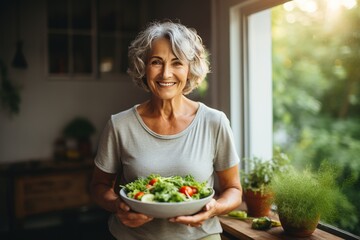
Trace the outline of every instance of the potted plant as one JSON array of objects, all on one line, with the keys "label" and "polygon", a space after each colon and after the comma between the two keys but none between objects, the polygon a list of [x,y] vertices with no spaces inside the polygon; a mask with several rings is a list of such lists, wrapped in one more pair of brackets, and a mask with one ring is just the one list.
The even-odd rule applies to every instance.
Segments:
[{"label": "potted plant", "polygon": [[302,171],[298,171],[294,169],[290,169],[289,171],[276,175],[270,185],[271,190],[274,194],[274,200],[282,227],[287,234],[298,237],[307,237],[311,235],[318,225],[319,219],[328,220],[336,216],[337,202],[346,200],[336,183],[336,172],[330,166],[322,165],[318,172],[314,173],[307,169]]},{"label": "potted plant", "polygon": [[92,153],[92,146],[90,138],[92,134],[94,134],[96,130],[94,126],[87,118],[81,117],[77,117],[72,120],[67,124],[63,130],[63,134],[66,140],[67,150],[68,154],[68,158],[75,158],[73,159],[91,157]]},{"label": "potted plant", "polygon": [[290,161],[287,155],[283,153],[277,147],[274,151],[273,158],[269,160],[265,160],[261,158],[255,157],[249,158],[245,158],[246,163],[248,164],[249,170],[241,172],[241,178],[242,184],[244,191],[244,196],[249,216],[256,217],[261,217],[269,215],[272,202],[272,193],[268,187],[271,182],[273,178],[275,173],[285,171],[288,166]]}]

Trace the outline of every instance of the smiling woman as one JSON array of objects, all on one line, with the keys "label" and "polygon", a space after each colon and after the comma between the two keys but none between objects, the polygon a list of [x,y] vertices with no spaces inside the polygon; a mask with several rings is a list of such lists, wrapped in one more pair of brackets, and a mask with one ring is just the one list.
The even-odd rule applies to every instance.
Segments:
[{"label": "smiling woman", "polygon": [[[166,22],[161,23],[155,22],[138,35],[129,48],[130,66],[128,72],[136,84],[151,94],[150,99],[127,110],[112,116],[103,132],[95,161],[95,167],[92,185],[92,193],[96,202],[105,209],[113,213],[109,221],[109,229],[117,239],[197,239],[220,239],[221,227],[217,215],[226,214],[240,205],[242,192],[238,169],[239,158],[235,149],[229,121],[223,112],[207,107],[202,103],[191,100],[186,95],[199,86],[209,71],[206,49],[196,31],[178,23]],[[148,176],[151,174],[157,174],[168,179],[172,176],[193,176],[196,181],[207,183],[206,187],[193,190],[194,184],[183,184],[181,189],[175,191],[175,198],[193,199],[195,203],[201,203],[194,213],[178,211],[168,219],[159,217],[168,214],[170,210],[161,211],[161,215],[141,211],[114,192],[113,185],[116,180],[122,187],[140,177]],[[205,189],[213,189],[215,176],[217,176],[219,186],[216,199],[207,194],[208,198],[194,200]],[[146,185],[151,185],[156,189],[164,190],[165,183],[159,178],[157,183],[147,182],[143,190],[146,191]],[[143,195],[135,193],[134,197],[141,199],[149,195],[153,201],[159,198],[158,192]],[[181,206],[190,204],[191,201],[185,201]],[[140,201],[135,200],[135,204],[144,204]],[[160,199],[169,198],[167,194]],[[184,210],[182,206],[177,210]]]}]

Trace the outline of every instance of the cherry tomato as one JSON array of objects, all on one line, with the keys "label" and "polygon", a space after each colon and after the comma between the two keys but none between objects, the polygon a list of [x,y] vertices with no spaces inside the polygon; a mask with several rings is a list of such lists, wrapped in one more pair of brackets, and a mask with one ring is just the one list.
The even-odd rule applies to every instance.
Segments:
[{"label": "cherry tomato", "polygon": [[198,189],[195,187],[191,186],[191,188],[193,192],[193,194],[194,194],[198,193]]},{"label": "cherry tomato", "polygon": [[158,180],[157,178],[152,178],[154,179],[151,179],[149,183],[150,185],[154,185]]},{"label": "cherry tomato", "polygon": [[194,193],[192,188],[188,186],[182,186],[179,190],[179,192],[184,194],[188,197],[191,197]]},{"label": "cherry tomato", "polygon": [[144,193],[145,192],[140,192],[136,193],[134,197],[135,199],[139,200],[143,197]]}]

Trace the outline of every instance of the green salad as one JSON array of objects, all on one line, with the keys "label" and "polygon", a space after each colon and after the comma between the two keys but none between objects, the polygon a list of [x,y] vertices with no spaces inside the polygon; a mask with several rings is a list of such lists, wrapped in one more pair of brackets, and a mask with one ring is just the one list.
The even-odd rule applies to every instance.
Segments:
[{"label": "green salad", "polygon": [[189,175],[183,177],[179,176],[163,177],[158,174],[152,174],[145,178],[140,178],[123,186],[119,186],[124,188],[127,195],[130,198],[145,202],[181,202],[201,199],[206,197],[212,194],[212,189],[206,186],[206,182],[200,183],[195,180],[193,176]]}]

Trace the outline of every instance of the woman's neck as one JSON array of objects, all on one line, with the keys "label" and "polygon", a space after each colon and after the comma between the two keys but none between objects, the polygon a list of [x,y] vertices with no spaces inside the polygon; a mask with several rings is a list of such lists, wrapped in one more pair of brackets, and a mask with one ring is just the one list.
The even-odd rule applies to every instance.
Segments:
[{"label": "woman's neck", "polygon": [[152,130],[157,133],[167,135],[175,134],[184,130],[191,123],[195,116],[199,106],[199,104],[183,96],[180,101],[168,101],[158,100],[153,98],[137,107],[137,111],[142,118],[145,124]]},{"label": "woman's neck", "polygon": [[161,100],[156,98],[152,98],[148,101],[147,106],[148,111],[150,111],[152,116],[160,116],[164,119],[168,119],[175,118],[179,116],[189,115],[189,109],[193,105],[192,101],[183,96],[181,96],[181,97],[177,99],[165,100]]}]

